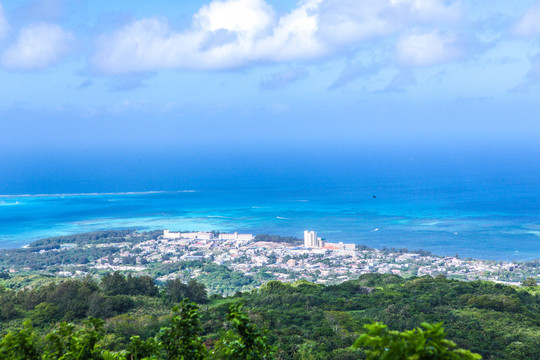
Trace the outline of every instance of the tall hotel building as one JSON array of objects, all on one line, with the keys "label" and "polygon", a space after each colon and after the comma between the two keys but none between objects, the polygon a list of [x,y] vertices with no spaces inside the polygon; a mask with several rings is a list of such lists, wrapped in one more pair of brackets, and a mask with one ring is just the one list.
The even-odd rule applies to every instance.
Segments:
[{"label": "tall hotel building", "polygon": [[304,233],[304,247],[318,247],[319,244],[318,243],[317,233],[315,231],[311,231],[305,230]]}]

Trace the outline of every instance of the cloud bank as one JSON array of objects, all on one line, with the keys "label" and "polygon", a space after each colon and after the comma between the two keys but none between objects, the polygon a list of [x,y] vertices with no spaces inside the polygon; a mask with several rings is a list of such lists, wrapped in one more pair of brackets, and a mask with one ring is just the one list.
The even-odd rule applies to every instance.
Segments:
[{"label": "cloud bank", "polygon": [[42,23],[30,25],[21,29],[15,43],[8,47],[2,56],[1,60],[4,67],[17,70],[36,70],[45,68],[58,62],[64,58],[70,51],[74,37],[71,33],[64,31],[59,25]]},{"label": "cloud bank", "polygon": [[[461,15],[460,2],[440,0],[304,0],[288,13],[278,16],[264,0],[216,0],[204,6],[194,15],[189,29],[181,31],[172,28],[166,20],[161,18],[145,18],[137,20],[110,34],[102,34],[96,42],[96,51],[90,62],[96,70],[105,74],[117,74],[153,71],[163,69],[213,70],[235,69],[252,64],[310,60],[333,55],[341,51],[360,46],[364,42],[395,34],[407,28],[418,26],[437,26],[457,21]],[[456,59],[462,55],[454,37],[434,31],[418,35],[412,35],[401,40],[399,47],[400,61],[410,66],[426,66]],[[434,56],[424,52],[416,57],[412,51],[433,44],[438,52]]]}]

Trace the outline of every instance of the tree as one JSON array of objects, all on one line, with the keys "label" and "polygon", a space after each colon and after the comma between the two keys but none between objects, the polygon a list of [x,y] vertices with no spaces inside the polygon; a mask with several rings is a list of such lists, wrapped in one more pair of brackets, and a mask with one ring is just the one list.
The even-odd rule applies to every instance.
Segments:
[{"label": "tree", "polygon": [[186,298],[197,303],[207,303],[207,293],[206,288],[203,283],[198,282],[194,279],[190,279],[187,285],[178,279],[169,280],[164,284],[163,293],[163,298],[166,303],[177,303],[181,301]]},{"label": "tree", "polygon": [[155,283],[153,278],[149,276],[144,276],[132,277],[130,273],[126,278],[128,290],[130,295],[139,295],[156,296],[158,293],[158,289]]},{"label": "tree", "polygon": [[40,355],[36,348],[36,339],[32,328],[29,321],[26,321],[22,330],[10,332],[3,337],[0,342],[0,358],[4,360],[40,360]]},{"label": "tree", "polygon": [[436,359],[443,360],[461,359],[466,360],[473,360],[483,358],[478,354],[473,353],[468,350],[458,349],[455,343],[445,339],[446,335],[441,323],[434,325],[426,323],[421,324],[424,329],[418,328],[402,332],[387,330],[387,326],[380,322],[376,322],[365,326],[369,333],[361,335],[353,345],[353,349],[357,349],[362,346],[368,348],[365,352],[368,360],[405,360],[409,359],[424,360]]},{"label": "tree", "polygon": [[182,282],[178,279],[168,280],[166,281],[163,288],[163,299],[167,304],[177,303],[188,296],[187,285]]},{"label": "tree", "polygon": [[61,323],[57,329],[46,336],[47,344],[42,360],[58,360],[56,359],[77,360],[81,359],[90,360],[99,360],[103,359],[103,351],[98,343],[103,338],[104,332],[103,328],[104,322],[102,319],[90,318],[84,321],[84,325],[80,330],[74,331],[75,327],[73,324]]},{"label": "tree", "polygon": [[159,354],[159,344],[155,338],[150,338],[145,341],[142,341],[139,336],[132,336],[128,345],[127,346],[127,350],[126,359],[133,360],[151,359]]},{"label": "tree", "polygon": [[205,359],[207,352],[206,348],[200,335],[202,331],[200,323],[200,315],[196,304],[188,301],[188,299],[184,299],[179,306],[173,307],[174,316],[171,321],[170,326],[162,329],[159,335],[160,347],[165,350],[167,360],[200,360]]},{"label": "tree", "polygon": [[[138,336],[132,336],[126,347],[119,351],[103,350],[105,335],[104,320],[93,318],[84,321],[82,326],[62,322],[44,337],[37,337],[29,322],[25,322],[23,329],[9,332],[0,339],[0,359],[5,360],[141,360],[145,359],[184,360],[227,359],[263,360],[271,358],[273,348],[269,346],[262,330],[249,323],[248,316],[241,311],[241,305],[231,306],[227,317],[233,329],[226,332],[213,353],[217,357],[210,357],[201,337],[202,328],[197,304],[184,299],[179,305],[173,308],[173,316],[168,326],[161,329],[157,335],[144,341]],[[42,308],[49,308],[49,304]]]},{"label": "tree", "polygon": [[[52,283],[40,289],[38,297],[42,298],[46,302],[57,305],[59,312],[59,317],[63,316],[65,320],[69,320],[86,317],[93,295],[98,293],[99,289],[95,283],[91,278],[86,278],[82,280],[68,280],[58,284]],[[33,296],[29,292],[28,295]]]},{"label": "tree", "polygon": [[101,280],[101,285],[105,293],[109,295],[116,295],[127,294],[129,291],[127,282],[125,277],[118,271],[111,274],[107,273]]},{"label": "tree", "polygon": [[57,320],[58,312],[58,306],[54,304],[43,302],[36,306],[31,316],[32,323],[36,325],[44,325],[53,322]]},{"label": "tree", "polygon": [[529,277],[525,279],[524,279],[521,285],[524,287],[532,287],[537,286],[537,282],[535,278]]},{"label": "tree", "polygon": [[207,301],[207,293],[206,288],[203,284],[198,282],[194,279],[190,279],[187,285],[187,296],[190,300],[195,302],[198,303],[206,303]]},{"label": "tree", "polygon": [[242,311],[242,304],[232,304],[229,308],[227,319],[232,326],[232,329],[226,332],[217,343],[215,348],[212,354],[218,359],[228,359],[233,360],[237,359],[250,360],[256,360],[271,359],[274,351],[273,347],[269,345],[266,337],[261,329],[257,328],[254,324],[250,323],[248,315]]},{"label": "tree", "polygon": [[6,296],[4,297],[0,297],[0,320],[8,320],[14,318],[17,314],[17,310],[11,297]]}]

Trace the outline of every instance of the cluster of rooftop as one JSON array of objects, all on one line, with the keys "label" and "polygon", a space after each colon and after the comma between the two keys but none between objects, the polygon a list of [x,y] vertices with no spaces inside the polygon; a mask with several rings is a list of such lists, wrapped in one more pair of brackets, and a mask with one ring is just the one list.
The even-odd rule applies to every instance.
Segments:
[{"label": "cluster of rooftop", "polygon": [[443,275],[453,278],[467,280],[489,280],[517,285],[527,277],[533,277],[540,280],[540,268],[534,263],[514,263],[486,260],[462,259],[458,257],[442,257],[424,251],[412,252],[405,249],[378,250],[359,245],[327,242],[317,236],[315,231],[304,231],[304,240],[270,235],[254,236],[250,234],[207,232],[173,232],[166,230],[162,233],[140,236],[135,232],[111,242],[105,237],[102,243],[79,244],[39,250],[39,255],[44,257],[59,252],[65,253],[64,257],[83,248],[97,253],[100,248],[107,249],[105,254],[80,264],[69,263],[51,266],[51,270],[62,276],[84,276],[97,271],[143,271],[156,274],[160,282],[180,276],[206,276],[202,267],[184,269],[180,264],[185,261],[201,261],[206,264],[213,263],[262,282],[270,280],[295,281],[301,278],[318,283],[337,283],[367,273],[388,273],[404,276]]}]

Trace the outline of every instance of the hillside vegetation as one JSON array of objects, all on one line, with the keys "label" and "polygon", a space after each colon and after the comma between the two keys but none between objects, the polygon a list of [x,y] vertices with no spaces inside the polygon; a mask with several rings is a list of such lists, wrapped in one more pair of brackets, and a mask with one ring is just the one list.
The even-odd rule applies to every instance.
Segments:
[{"label": "hillside vegetation", "polygon": [[418,327],[423,323],[443,323],[449,337],[457,346],[482,355],[484,359],[540,359],[540,298],[531,286],[529,290],[482,281],[466,282],[428,277],[405,279],[392,275],[366,274],[355,280],[332,286],[318,285],[304,281],[288,284],[275,281],[270,281],[258,289],[224,298],[216,294],[208,298],[204,286],[193,279],[185,283],[178,280],[171,280],[159,287],[148,277],[125,276],[113,272],[97,282],[90,278],[79,280],[66,280],[19,290],[0,288],[0,316],[2,335],[21,327],[24,321],[31,320],[36,335],[43,336],[58,328],[58,323],[64,321],[73,322],[78,329],[87,317],[103,318],[103,336],[98,342],[102,349],[113,351],[125,351],[136,335],[142,342],[156,337],[161,328],[169,326],[172,318],[170,308],[186,297],[200,304],[200,340],[212,351],[232,325],[224,325],[225,318],[231,320],[231,305],[243,304],[242,312],[257,329],[267,329],[265,342],[274,350],[272,359],[349,359],[364,358],[365,353],[351,348],[360,335],[368,332],[364,326],[376,321],[385,323],[391,330],[404,331]]}]

